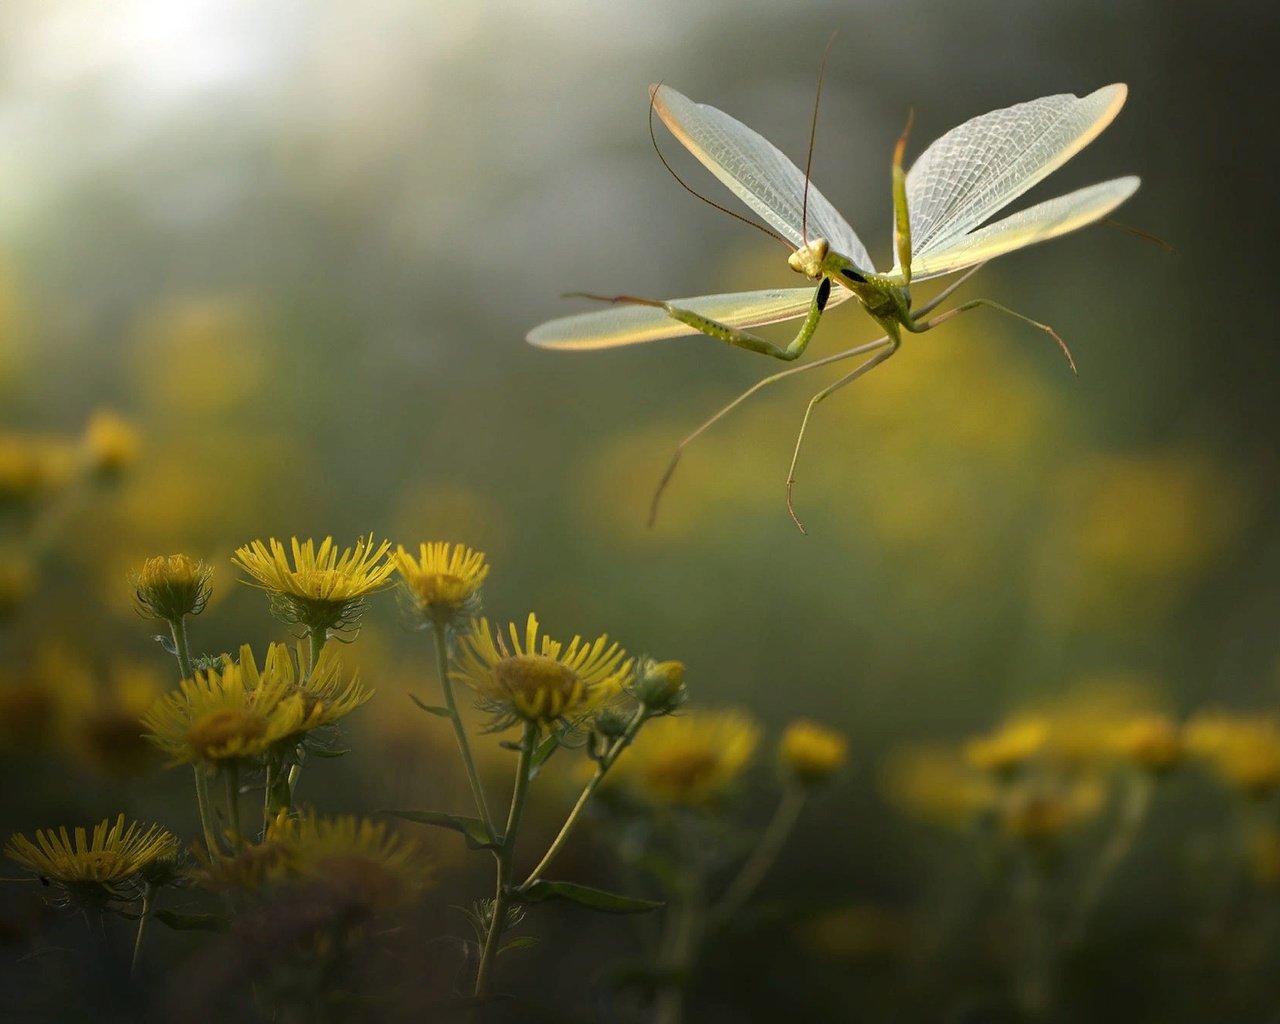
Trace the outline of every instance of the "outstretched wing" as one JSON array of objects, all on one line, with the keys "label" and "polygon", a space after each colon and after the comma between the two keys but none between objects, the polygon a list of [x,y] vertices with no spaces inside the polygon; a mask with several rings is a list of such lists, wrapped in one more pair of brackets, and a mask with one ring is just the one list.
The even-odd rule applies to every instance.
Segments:
[{"label": "outstretched wing", "polygon": [[970,233],[952,237],[951,244],[912,257],[912,280],[919,280],[950,274],[1006,253],[1065,234],[1105,217],[1138,189],[1140,178],[1130,176],[1093,185],[1030,207]]},{"label": "outstretched wing", "polygon": [[917,261],[953,247],[958,240],[1070,159],[1107,127],[1122,107],[1128,92],[1125,84],[1112,84],[1081,98],[1068,94],[1048,96],[978,116],[954,128],[929,146],[908,172],[906,184],[913,251],[913,277]]},{"label": "outstretched wing", "polygon": [[[610,348],[700,333],[684,323],[674,319],[659,307],[630,304],[616,304],[597,311],[552,320],[533,329],[526,337],[530,343],[545,348],[571,350],[586,350]],[[808,314],[815,290],[813,286],[793,289],[772,289],[675,299],[670,303],[736,328],[750,328],[797,318]],[[832,289],[827,308],[842,302],[853,293],[843,288]]]},{"label": "outstretched wing", "polygon": [[833,250],[849,258],[859,269],[870,272],[874,269],[867,251],[851,226],[812,184],[808,185],[807,212],[805,204],[805,176],[780,150],[747,126],[714,107],[696,103],[667,85],[649,87],[654,109],[673,135],[702,163],[733,192],[797,248],[818,237],[825,238]]}]

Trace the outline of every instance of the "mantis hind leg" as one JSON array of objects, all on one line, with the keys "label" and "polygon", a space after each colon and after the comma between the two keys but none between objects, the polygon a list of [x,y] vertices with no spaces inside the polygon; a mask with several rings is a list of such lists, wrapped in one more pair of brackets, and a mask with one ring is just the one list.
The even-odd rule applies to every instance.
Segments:
[{"label": "mantis hind leg", "polygon": [[913,333],[923,333],[932,329],[963,313],[979,307],[985,307],[1005,314],[1030,325],[1048,334],[1057,344],[1067,360],[1072,372],[1078,374],[1075,362],[1067,345],[1054,328],[991,300],[979,298],[965,302],[942,313],[925,320],[916,320],[904,326]]},{"label": "mantis hind leg", "polygon": [[887,344],[890,340],[887,335],[876,340],[804,365],[781,371],[760,380],[722,407],[678,443],[671,459],[656,488],[651,503],[648,526],[652,527],[656,521],[659,505],[666,488],[674,474],[686,448],[730,412],[747,399],[767,386],[777,383],[794,375],[871,352]]},{"label": "mantis hind leg", "polygon": [[810,418],[817,405],[830,395],[870,371],[893,355],[900,346],[900,337],[895,331],[888,334],[888,345],[873,355],[850,372],[816,394],[811,398],[806,408],[796,440],[786,482],[786,497],[788,512],[801,533],[807,534],[807,530],[795,511],[793,503],[793,486],[796,481],[795,470]]},{"label": "mantis hind leg", "polygon": [[804,321],[793,340],[785,347],[779,346],[746,331],[664,301],[627,295],[605,296],[586,293],[572,293],[582,297],[615,304],[643,305],[661,309],[671,317],[701,333],[746,350],[770,356],[785,361],[793,361],[803,353],[816,330],[830,297],[832,285],[831,279],[824,277],[816,288]]}]

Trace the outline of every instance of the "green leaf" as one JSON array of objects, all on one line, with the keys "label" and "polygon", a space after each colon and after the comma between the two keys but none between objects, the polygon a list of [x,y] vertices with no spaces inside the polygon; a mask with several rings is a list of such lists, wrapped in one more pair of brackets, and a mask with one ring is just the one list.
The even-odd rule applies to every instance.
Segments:
[{"label": "green leaf", "polygon": [[165,909],[161,909],[154,912],[153,917],[172,929],[182,931],[209,931],[218,932],[226,930],[229,923],[226,917],[219,914],[205,913],[186,913]]},{"label": "green leaf", "polygon": [[542,767],[556,751],[560,745],[560,734],[553,732],[540,742],[531,755],[529,769],[529,780],[535,779]]},{"label": "green leaf", "polygon": [[571,882],[538,880],[517,893],[517,897],[526,902],[541,902],[551,900],[568,901],[603,912],[619,914],[648,912],[662,907],[664,902],[625,896]]},{"label": "green leaf", "polygon": [[500,947],[499,953],[505,953],[509,951],[533,947],[537,945],[539,940],[536,936],[521,936],[511,940]]},{"label": "green leaf", "polygon": [[468,846],[473,849],[499,849],[501,844],[496,837],[492,837],[483,821],[477,818],[463,816],[434,811],[400,810],[384,810],[383,813],[414,822],[450,829],[461,833]]},{"label": "green leaf", "polygon": [[452,718],[453,714],[447,707],[441,706],[429,705],[425,703],[416,696],[411,693],[408,696],[420,709],[431,714],[444,718]]}]

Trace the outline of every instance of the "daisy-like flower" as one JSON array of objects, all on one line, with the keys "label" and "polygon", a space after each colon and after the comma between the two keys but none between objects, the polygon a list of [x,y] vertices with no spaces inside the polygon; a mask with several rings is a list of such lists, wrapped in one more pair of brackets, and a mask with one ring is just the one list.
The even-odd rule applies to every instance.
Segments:
[{"label": "daisy-like flower", "polygon": [[614,770],[617,780],[647,802],[660,806],[707,807],[723,797],[748,766],[760,740],[760,728],[749,716],[736,710],[702,711],[660,718],[645,725],[634,742],[619,758]]},{"label": "daisy-like flower", "polygon": [[220,667],[211,667],[182,682],[179,689],[159,699],[143,717],[142,724],[149,739],[171,757],[171,764],[202,762],[215,764],[257,757],[279,741],[305,730],[308,717],[306,700],[295,688],[292,677],[282,672],[259,674],[248,647],[243,647],[239,663],[224,659]]},{"label": "daisy-like flower", "polygon": [[325,648],[309,673],[304,673],[298,668],[304,653],[300,648],[295,658],[285,644],[271,644],[264,660],[263,670],[259,672],[251,651],[246,647],[242,649],[240,664],[250,690],[271,689],[283,681],[289,694],[301,697],[304,715],[298,731],[307,731],[333,724],[367,702],[374,695],[360,683],[356,672],[347,681],[342,678],[340,661],[330,648]]},{"label": "daisy-like flower", "polygon": [[991,733],[968,740],[964,746],[964,758],[971,767],[1003,777],[1014,775],[1028,762],[1043,753],[1049,740],[1050,726],[1046,719],[1036,716],[1017,716],[1009,719]]},{"label": "daisy-like flower", "polygon": [[91,837],[87,828],[75,827],[70,835],[67,828],[36,830],[34,843],[21,834],[12,835],[5,848],[6,856],[62,889],[71,897],[132,900],[137,897],[143,875],[158,868],[158,862],[175,860],[180,844],[170,832],[156,825],[144,826],[136,822],[127,823],[122,813],[114,823],[104,820],[93,827]]},{"label": "daisy-like flower", "polygon": [[114,412],[103,409],[94,413],[86,426],[83,439],[84,453],[91,471],[104,478],[111,478],[119,475],[136,461],[141,444],[139,431],[133,424]]},{"label": "daisy-like flower", "polygon": [[779,745],[779,758],[785,770],[801,783],[808,785],[823,781],[838,771],[847,758],[848,748],[847,739],[839,733],[807,720],[798,720],[791,723],[784,732]]},{"label": "daisy-like flower", "polygon": [[1269,716],[1235,714],[1217,711],[1199,713],[1187,723],[1184,733],[1186,750],[1192,755],[1204,759],[1225,784],[1249,795],[1261,797],[1280,789],[1280,722]]},{"label": "daisy-like flower", "polygon": [[529,613],[522,639],[515,622],[509,625],[510,648],[501,632],[492,633],[487,620],[481,619],[470,634],[460,641],[454,678],[473,687],[478,696],[478,706],[495,716],[491,728],[495,730],[508,727],[518,721],[543,724],[566,718],[578,718],[615,697],[630,677],[632,662],[618,645],[603,635],[588,643],[575,635],[567,645],[540,634],[536,615]]},{"label": "daisy-like flower", "polygon": [[398,547],[392,559],[416,612],[426,621],[455,627],[467,623],[480,613],[481,590],[490,570],[484,554],[461,544],[454,545],[444,542],[421,543],[417,559],[402,546]]},{"label": "daisy-like flower", "polygon": [[203,562],[195,560],[184,554],[148,558],[140,571],[132,577],[135,593],[136,606],[140,614],[152,618],[173,622],[189,615],[197,615],[204,610],[212,592],[211,584],[212,568]]},{"label": "daisy-like flower", "polygon": [[298,623],[312,630],[352,630],[358,627],[367,596],[388,588],[395,565],[383,559],[390,549],[389,540],[376,545],[372,534],[340,552],[329,536],[316,549],[313,540],[291,539],[292,566],[283,543],[272,537],[268,543],[254,541],[237,549],[232,560],[253,579],[244,581],[267,591],[273,613],[287,623]]}]

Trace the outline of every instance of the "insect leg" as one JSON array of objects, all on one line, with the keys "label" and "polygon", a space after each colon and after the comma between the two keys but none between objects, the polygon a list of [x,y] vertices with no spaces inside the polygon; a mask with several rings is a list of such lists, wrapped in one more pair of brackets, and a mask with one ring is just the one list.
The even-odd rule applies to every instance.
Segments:
[{"label": "insect leg", "polygon": [[679,463],[685,448],[740,404],[763,388],[799,373],[814,369],[871,352],[889,343],[888,335],[876,340],[816,361],[775,373],[757,382],[720,409],[679,442],[668,465],[659,482],[652,499],[648,524],[651,528],[656,521],[660,500]]},{"label": "insect leg", "polygon": [[976,308],[985,307],[1008,315],[1043,331],[1053,338],[1065,356],[1073,373],[1079,374],[1073,357],[1066,343],[1052,327],[991,300],[979,298],[965,302],[930,319],[905,325],[910,332],[921,333],[930,330],[963,313]]},{"label": "insect leg", "polygon": [[793,486],[796,480],[795,471],[799,455],[809,421],[815,407],[828,396],[871,370],[885,361],[896,352],[900,344],[900,337],[895,330],[888,335],[887,345],[853,370],[813,396],[808,403],[796,440],[786,482],[786,492],[787,508],[793,520],[802,533],[808,533],[795,511],[792,499]]}]

